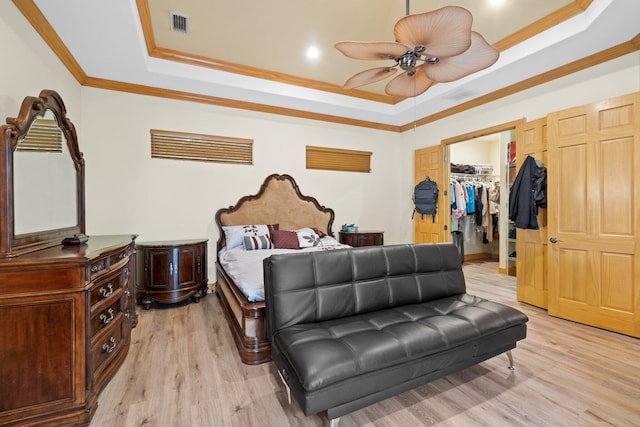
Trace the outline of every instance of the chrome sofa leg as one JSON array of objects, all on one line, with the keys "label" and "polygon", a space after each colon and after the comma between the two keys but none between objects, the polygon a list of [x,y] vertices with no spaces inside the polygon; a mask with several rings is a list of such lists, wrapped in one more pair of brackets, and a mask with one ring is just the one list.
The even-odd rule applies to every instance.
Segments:
[{"label": "chrome sofa leg", "polygon": [[513,362],[513,358],[511,350],[509,350],[506,352],[507,358],[508,356],[509,363],[508,368],[511,370],[515,370],[514,364]]},{"label": "chrome sofa leg", "polygon": [[285,387],[287,392],[287,397],[288,403],[290,406],[291,402],[291,392],[290,388],[286,382],[280,370],[278,370],[278,374],[279,374],[281,380]]},{"label": "chrome sofa leg", "polygon": [[339,422],[340,418],[339,417],[337,418],[327,420],[329,421],[329,427],[338,427]]}]

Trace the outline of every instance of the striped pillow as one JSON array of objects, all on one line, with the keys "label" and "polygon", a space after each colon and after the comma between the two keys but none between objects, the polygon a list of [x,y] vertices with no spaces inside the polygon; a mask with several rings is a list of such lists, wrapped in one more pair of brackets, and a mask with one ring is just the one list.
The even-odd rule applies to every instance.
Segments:
[{"label": "striped pillow", "polygon": [[243,238],[247,236],[272,235],[273,231],[279,229],[279,224],[260,224],[258,225],[248,225],[226,226],[222,226],[223,231],[225,236],[226,248],[231,249],[237,247],[244,247],[244,242]]},{"label": "striped pillow", "polygon": [[252,236],[243,236],[243,245],[245,250],[249,250],[272,249],[273,247],[272,243],[269,233],[264,235]]}]

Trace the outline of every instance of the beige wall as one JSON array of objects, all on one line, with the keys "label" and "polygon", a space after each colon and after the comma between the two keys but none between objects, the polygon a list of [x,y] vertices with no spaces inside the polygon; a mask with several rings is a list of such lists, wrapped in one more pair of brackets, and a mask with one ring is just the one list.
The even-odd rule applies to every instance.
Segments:
[{"label": "beige wall", "polygon": [[62,64],[51,50],[23,16],[10,1],[0,1],[0,45],[2,49],[2,60],[0,64],[0,119],[4,125],[6,117],[16,117],[23,99],[27,96],[37,96],[42,89],[52,89],[58,91],[64,100],[69,116],[77,126],[81,123],[81,108],[80,103],[81,87]]},{"label": "beige wall", "polygon": [[403,138],[409,151],[439,143],[444,139],[524,118],[531,120],[544,117],[547,113],[635,92],[640,91],[640,52],[635,52],[588,69],[518,93],[418,128],[414,131],[404,132]]},{"label": "beige wall", "polygon": [[[138,233],[140,240],[151,240],[208,237],[213,249],[218,238],[213,216],[218,208],[232,205],[242,195],[256,192],[263,179],[271,173],[288,173],[295,177],[303,193],[317,197],[320,203],[336,209],[335,232],[342,223],[356,223],[363,229],[384,229],[386,244],[409,242],[413,240],[411,191],[413,187],[413,153],[415,149],[437,144],[443,139],[525,117],[533,120],[552,111],[640,90],[640,54],[636,53],[440,121],[400,134],[164,99],[80,87],[22,16],[10,2],[0,2],[0,38],[3,48],[3,65],[0,69],[0,116],[15,116],[24,95],[37,95],[43,87],[58,90],[65,100],[69,115],[77,127],[86,162],[87,234]],[[149,132],[152,128],[255,139],[254,166],[246,166],[150,159]],[[305,144],[372,151],[372,174],[305,170],[304,165]]]},{"label": "beige wall", "polygon": [[[401,219],[399,205],[410,205],[410,196],[398,190],[403,175],[396,166],[405,162],[395,143],[397,134],[256,113],[252,113],[206,105],[87,88],[83,88],[82,98],[85,132],[82,147],[86,159],[87,196],[87,227],[89,232],[102,233],[132,232],[140,234],[140,240],[151,240],[208,237],[214,244],[218,237],[213,216],[217,209],[235,204],[241,196],[256,193],[265,177],[273,173],[286,173],[294,176],[303,194],[315,196],[320,203],[336,210],[334,232],[343,223],[357,223],[363,229],[382,229],[388,243],[409,242],[412,236],[403,228],[410,227],[410,213]],[[250,166],[158,159],[150,157],[150,128],[254,139],[254,165]],[[305,148],[306,144],[372,151],[372,173],[356,173],[305,170]]]}]

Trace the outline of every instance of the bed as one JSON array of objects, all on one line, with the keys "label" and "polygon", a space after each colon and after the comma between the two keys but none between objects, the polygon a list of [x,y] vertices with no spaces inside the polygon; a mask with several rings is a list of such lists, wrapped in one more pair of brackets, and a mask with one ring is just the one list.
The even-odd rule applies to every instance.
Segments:
[{"label": "bed", "polygon": [[[241,197],[235,205],[217,210],[215,217],[220,236],[217,245],[216,274],[216,293],[219,299],[242,361],[246,364],[260,364],[271,360],[271,343],[267,337],[264,292],[262,281],[262,259],[275,253],[284,253],[303,250],[324,250],[341,249],[349,246],[339,244],[335,239],[331,230],[334,219],[334,211],[321,205],[314,197],[306,196],[301,193],[295,180],[289,175],[272,174],[266,178],[257,194]],[[274,238],[287,234],[292,230],[297,230],[301,239],[305,237],[304,232],[311,230],[319,239],[309,246],[302,249],[284,248],[280,245],[276,248],[260,247],[262,235],[258,232],[243,243],[255,246],[238,246],[237,237],[231,232],[249,225],[264,227],[271,235],[272,245]]]}]

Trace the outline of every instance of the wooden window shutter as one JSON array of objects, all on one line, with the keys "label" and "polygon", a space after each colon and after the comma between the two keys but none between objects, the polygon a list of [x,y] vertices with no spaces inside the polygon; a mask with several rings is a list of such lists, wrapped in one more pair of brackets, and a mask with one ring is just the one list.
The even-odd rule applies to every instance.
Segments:
[{"label": "wooden window shutter", "polygon": [[370,161],[372,152],[361,151],[311,146],[306,146],[306,169],[312,169],[333,170],[340,171],[363,172],[369,173],[371,169]]},{"label": "wooden window shutter", "polygon": [[37,119],[32,124],[24,138],[18,145],[16,149],[18,151],[44,152],[61,153],[62,151],[62,132],[59,128],[55,120],[41,119]]},{"label": "wooden window shutter", "polygon": [[229,137],[156,130],[151,129],[151,158],[175,159],[249,165],[253,164],[252,150],[253,140]]}]

